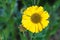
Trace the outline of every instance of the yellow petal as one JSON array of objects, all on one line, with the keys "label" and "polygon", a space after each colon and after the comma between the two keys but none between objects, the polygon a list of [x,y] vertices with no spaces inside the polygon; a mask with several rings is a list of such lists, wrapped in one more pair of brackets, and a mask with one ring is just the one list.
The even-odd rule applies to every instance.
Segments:
[{"label": "yellow petal", "polygon": [[29,31],[31,31],[33,34],[35,31],[35,24],[34,24],[30,22],[29,24],[30,24],[29,28],[30,26]]},{"label": "yellow petal", "polygon": [[35,32],[38,33],[39,32],[39,28],[37,24],[36,24],[35,28]]},{"label": "yellow petal", "polygon": [[22,13],[25,15],[31,16],[33,13],[27,10],[26,10]]},{"label": "yellow petal", "polygon": [[44,28],[48,26],[49,22],[48,20],[42,20],[41,23],[43,27]]},{"label": "yellow petal", "polygon": [[29,20],[22,20],[22,23],[23,27],[24,27],[28,30],[34,33],[35,31],[35,25]]},{"label": "yellow petal", "polygon": [[22,20],[22,24],[24,28],[29,29],[28,27],[29,25],[28,26],[29,21],[25,20]]},{"label": "yellow petal", "polygon": [[44,10],[42,6],[40,6],[36,11],[37,13],[42,14],[42,13]]},{"label": "yellow petal", "polygon": [[47,11],[44,11],[41,15],[42,18],[44,19],[48,19],[49,17],[49,15]]},{"label": "yellow petal", "polygon": [[43,29],[42,25],[39,23],[38,24],[39,31],[42,31]]},{"label": "yellow petal", "polygon": [[33,13],[37,10],[38,6],[32,6],[31,11],[32,13],[33,11]]},{"label": "yellow petal", "polygon": [[25,20],[30,20],[30,17],[27,15],[22,15],[22,19]]},{"label": "yellow petal", "polygon": [[31,16],[31,15],[35,13],[35,12],[38,7],[39,6],[31,6],[33,7],[28,7],[23,13],[23,14]]}]

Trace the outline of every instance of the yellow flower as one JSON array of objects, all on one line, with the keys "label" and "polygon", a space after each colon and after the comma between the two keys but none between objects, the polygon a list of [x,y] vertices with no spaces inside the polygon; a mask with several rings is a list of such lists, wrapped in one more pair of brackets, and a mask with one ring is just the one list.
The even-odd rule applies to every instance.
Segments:
[{"label": "yellow flower", "polygon": [[37,33],[41,31],[48,26],[49,20],[48,21],[49,16],[48,12],[43,10],[45,9],[41,6],[40,7],[36,6],[30,6],[32,7],[28,7],[28,8],[24,10],[22,17],[22,23],[23,27],[30,31],[34,33]]}]

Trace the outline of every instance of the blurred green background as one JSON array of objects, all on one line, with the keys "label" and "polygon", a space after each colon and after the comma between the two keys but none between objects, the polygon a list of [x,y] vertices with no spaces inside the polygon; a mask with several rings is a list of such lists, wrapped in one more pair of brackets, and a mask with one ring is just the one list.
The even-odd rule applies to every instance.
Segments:
[{"label": "blurred green background", "polygon": [[[0,0],[0,40],[60,40],[60,0]],[[30,31],[23,31],[22,33],[20,29],[22,28],[20,28],[21,22],[22,17],[21,19],[23,10],[29,6],[30,6],[34,5],[43,6],[45,10],[47,10],[49,12],[50,18],[49,17],[50,22],[47,28],[43,30],[43,31],[36,34],[34,33],[28,32]]]}]

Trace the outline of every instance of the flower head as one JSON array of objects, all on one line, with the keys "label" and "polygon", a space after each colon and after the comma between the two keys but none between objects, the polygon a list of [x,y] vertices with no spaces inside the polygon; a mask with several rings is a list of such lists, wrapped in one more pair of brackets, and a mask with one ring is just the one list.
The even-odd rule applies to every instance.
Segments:
[{"label": "flower head", "polygon": [[24,11],[22,17],[22,23],[23,27],[30,31],[34,33],[37,33],[41,31],[48,26],[49,20],[48,21],[49,16],[48,12],[43,10],[45,9],[41,6],[40,7],[36,6],[32,6],[30,7],[29,7],[25,10]]}]

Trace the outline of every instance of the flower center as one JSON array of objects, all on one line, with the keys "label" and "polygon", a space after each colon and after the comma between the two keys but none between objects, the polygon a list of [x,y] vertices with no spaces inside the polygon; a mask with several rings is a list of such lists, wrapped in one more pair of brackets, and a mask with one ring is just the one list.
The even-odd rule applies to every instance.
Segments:
[{"label": "flower center", "polygon": [[36,13],[31,16],[31,21],[34,23],[39,23],[41,18],[39,14]]}]

